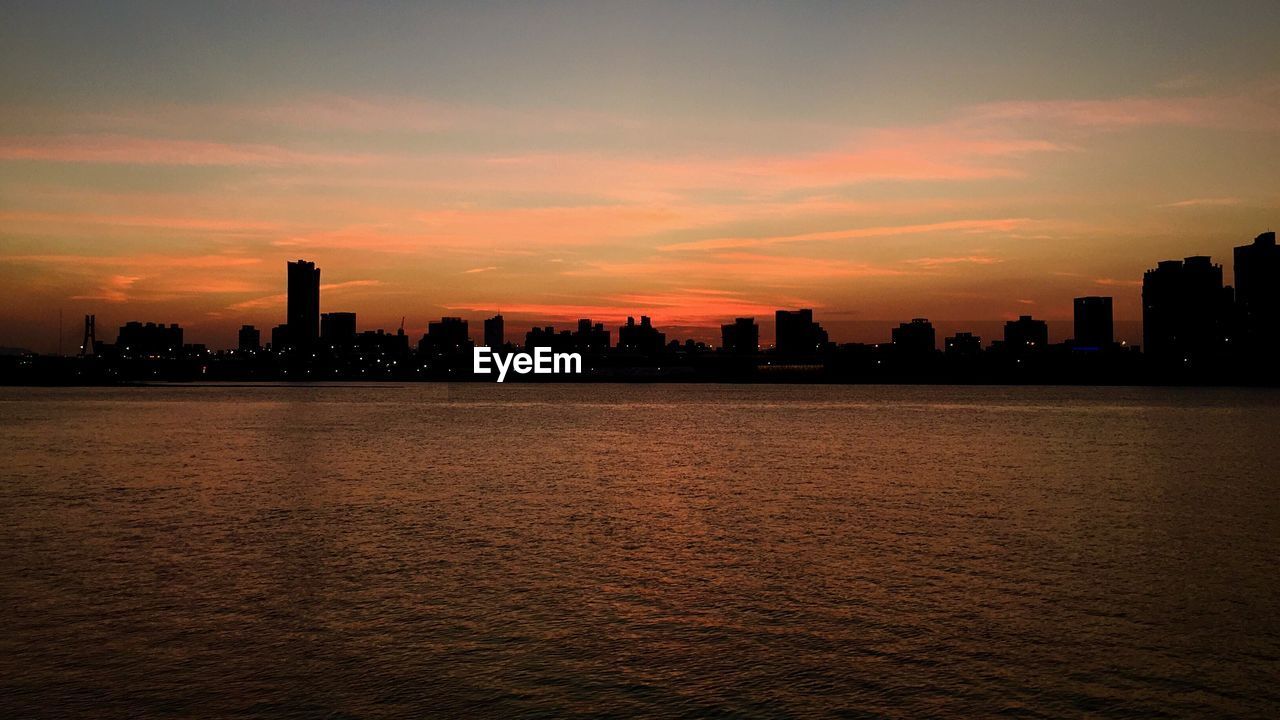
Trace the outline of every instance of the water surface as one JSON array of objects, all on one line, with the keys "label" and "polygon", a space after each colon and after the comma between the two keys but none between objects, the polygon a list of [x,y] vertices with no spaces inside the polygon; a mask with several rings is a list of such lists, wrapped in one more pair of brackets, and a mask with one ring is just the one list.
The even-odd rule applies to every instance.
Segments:
[{"label": "water surface", "polygon": [[0,717],[228,717],[585,716],[605,713],[676,717],[1011,715],[1035,717],[1280,716],[1280,499],[1280,394],[1274,391],[1214,389],[687,386],[373,385],[0,390],[0,592],[6,611],[0,642]]}]

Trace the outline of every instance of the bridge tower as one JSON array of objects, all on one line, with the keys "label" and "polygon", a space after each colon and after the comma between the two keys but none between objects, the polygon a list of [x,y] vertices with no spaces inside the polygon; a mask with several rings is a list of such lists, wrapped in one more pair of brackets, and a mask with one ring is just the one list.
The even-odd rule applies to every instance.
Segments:
[{"label": "bridge tower", "polygon": [[90,356],[95,354],[96,336],[95,325],[96,315],[85,315],[84,322],[84,330],[82,344],[80,350],[80,356]]}]

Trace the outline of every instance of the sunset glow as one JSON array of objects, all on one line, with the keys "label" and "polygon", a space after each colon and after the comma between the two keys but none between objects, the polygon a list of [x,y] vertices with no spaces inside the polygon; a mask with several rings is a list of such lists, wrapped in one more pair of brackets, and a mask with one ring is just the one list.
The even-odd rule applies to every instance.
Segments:
[{"label": "sunset glow", "polygon": [[[778,307],[812,307],[837,340],[875,340],[873,325],[926,316],[938,322],[1002,320],[1030,312],[1051,320],[1069,320],[1073,295],[1114,294],[1117,322],[1138,320],[1141,273],[1160,259],[1207,253],[1226,263],[1230,248],[1273,226],[1280,207],[1275,158],[1280,157],[1280,9],[1272,2],[1215,13],[1198,3],[1123,3],[1121,7],[1012,4],[977,15],[961,4],[849,7],[836,20],[798,4],[665,6],[636,14],[625,4],[395,8],[359,14],[355,5],[261,8],[85,8],[71,21],[36,4],[6,7],[0,27],[0,345],[52,351],[59,320],[94,312],[105,329],[132,319],[182,323],[192,341],[227,347],[243,322],[267,328],[284,321],[284,262],[303,256],[324,269],[323,309],[357,312],[361,329],[405,325],[415,335],[440,315],[506,314],[512,328],[588,317],[611,324],[641,313],[701,339],[738,314],[767,317]],[[1069,42],[1053,32],[1065,22],[1079,29]],[[79,329],[69,320],[62,338],[71,344]]]}]

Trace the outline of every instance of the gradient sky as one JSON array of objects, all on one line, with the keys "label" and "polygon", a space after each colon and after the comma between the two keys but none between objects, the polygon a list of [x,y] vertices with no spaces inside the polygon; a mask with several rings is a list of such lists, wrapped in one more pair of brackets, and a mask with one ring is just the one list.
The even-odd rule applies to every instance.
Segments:
[{"label": "gradient sky", "polygon": [[323,268],[322,310],[356,311],[363,329],[405,325],[416,337],[429,320],[445,314],[477,318],[501,309],[513,327],[589,317],[615,325],[627,314],[648,314],[681,336],[716,337],[713,327],[738,315],[771,316],[775,307],[812,307],[837,341],[888,339],[875,322],[925,316],[942,326],[1031,315],[1069,320],[1073,295],[1114,294],[1118,321],[1138,320],[1140,274],[1160,259],[1210,253],[1230,271],[1229,249],[1276,225],[1280,199],[1280,2],[1264,2],[608,3],[117,3],[5,2],[0,14],[0,345],[55,350],[59,308],[66,315],[66,347],[77,344],[80,315],[96,312],[105,341],[128,319],[183,323],[190,341],[228,347],[242,322],[268,328],[283,321],[285,262],[302,256]]}]

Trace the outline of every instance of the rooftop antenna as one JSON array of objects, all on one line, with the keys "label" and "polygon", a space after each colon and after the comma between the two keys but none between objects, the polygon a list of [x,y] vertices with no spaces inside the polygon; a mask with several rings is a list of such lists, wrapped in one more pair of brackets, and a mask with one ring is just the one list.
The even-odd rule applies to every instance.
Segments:
[{"label": "rooftop antenna", "polygon": [[63,310],[60,306],[59,311],[58,342],[57,343],[59,357],[63,357]]}]

